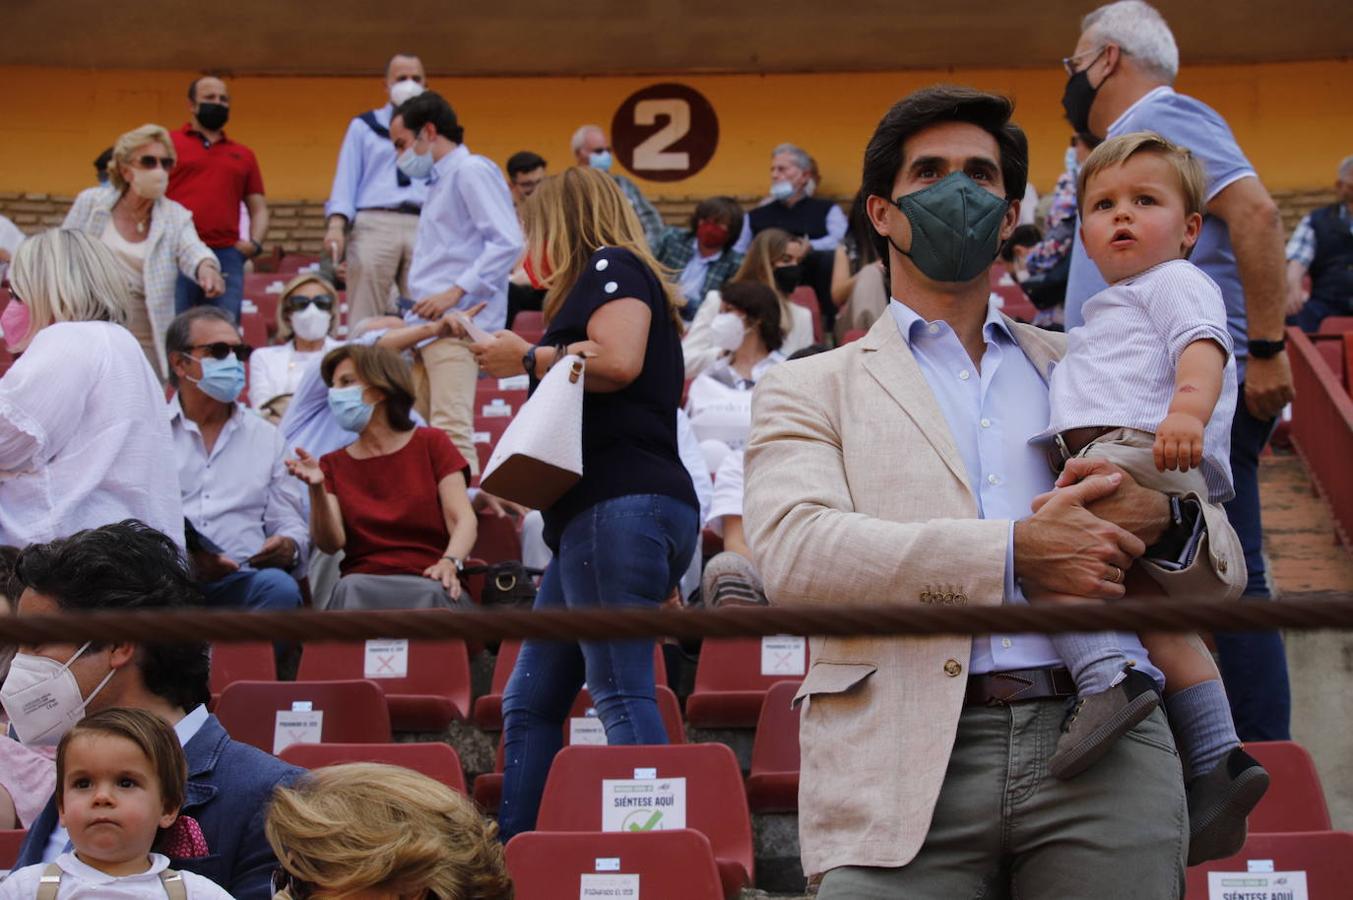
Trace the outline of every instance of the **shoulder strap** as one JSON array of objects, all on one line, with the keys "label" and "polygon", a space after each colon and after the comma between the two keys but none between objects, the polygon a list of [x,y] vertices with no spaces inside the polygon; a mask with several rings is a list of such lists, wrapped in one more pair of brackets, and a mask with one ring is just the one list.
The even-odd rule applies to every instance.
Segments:
[{"label": "shoulder strap", "polygon": [[187,890],[182,874],[176,870],[166,869],[158,874],[169,900],[187,900]]},{"label": "shoulder strap", "polygon": [[388,129],[380,124],[376,119],[374,111],[367,111],[356,117],[361,121],[380,137],[387,140],[391,137]]},{"label": "shoulder strap", "polygon": [[34,900],[56,900],[63,872],[56,863],[51,863],[44,868]]}]

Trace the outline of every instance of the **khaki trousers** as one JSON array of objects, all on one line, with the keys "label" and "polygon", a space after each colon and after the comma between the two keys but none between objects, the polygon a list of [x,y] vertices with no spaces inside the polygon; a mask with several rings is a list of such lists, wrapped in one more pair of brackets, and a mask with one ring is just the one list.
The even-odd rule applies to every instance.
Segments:
[{"label": "khaki trousers", "polygon": [[393,309],[395,296],[408,293],[407,275],[411,263],[419,216],[383,210],[363,210],[357,214],[349,235],[346,252],[347,270],[347,298],[349,306],[348,323],[350,330],[366,319],[386,314]]},{"label": "khaki trousers", "polygon": [[422,348],[413,369],[416,408],[430,426],[445,431],[469,465],[472,477],[479,475],[479,464],[473,436],[475,386],[478,378],[478,366],[469,348],[470,342],[452,338],[442,338]]}]

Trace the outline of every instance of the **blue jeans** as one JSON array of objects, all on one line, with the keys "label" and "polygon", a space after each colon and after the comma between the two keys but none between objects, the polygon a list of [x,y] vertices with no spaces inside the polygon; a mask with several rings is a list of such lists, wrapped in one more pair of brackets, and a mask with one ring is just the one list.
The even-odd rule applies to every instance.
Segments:
[{"label": "blue jeans", "polygon": [[[668,739],[656,704],[653,640],[559,642],[528,640],[524,644],[503,698],[505,774],[499,820],[501,840],[534,828],[548,770],[562,743],[562,729],[571,706],[585,679],[610,744],[666,744]],[[574,517],[562,532],[558,555],[546,568],[535,602],[535,609],[628,607],[657,608],[677,584],[695,549],[698,527],[697,509],[664,495],[631,495],[601,502]]]},{"label": "blue jeans", "polygon": [[215,581],[201,584],[208,607],[226,607],[251,610],[272,611],[287,611],[301,606],[302,598],[298,581],[282,569],[268,568],[259,570],[241,569]]},{"label": "blue jeans", "polygon": [[244,266],[245,259],[242,253],[234,247],[212,248],[219,262],[225,285],[224,294],[214,298],[207,298],[195,280],[185,276],[180,272],[176,285],[175,298],[175,311],[176,315],[198,305],[212,305],[227,311],[233,316],[235,322],[239,324],[243,294]]},{"label": "blue jeans", "polygon": [[[1290,740],[1290,693],[1284,645],[1279,631],[1218,632],[1214,634],[1223,679],[1231,704],[1237,732],[1242,741]],[[1227,515],[1241,542],[1248,571],[1248,581],[1243,600],[1265,601],[1272,598],[1267,583],[1262,543],[1263,536],[1258,479],[1258,459],[1273,430],[1274,420],[1260,421],[1251,415],[1245,403],[1242,383],[1232,426],[1230,459],[1236,495],[1226,506]]]}]

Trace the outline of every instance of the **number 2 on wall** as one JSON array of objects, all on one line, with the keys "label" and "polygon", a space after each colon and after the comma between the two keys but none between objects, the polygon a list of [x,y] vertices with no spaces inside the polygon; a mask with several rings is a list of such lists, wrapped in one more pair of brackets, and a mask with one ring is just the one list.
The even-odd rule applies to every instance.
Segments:
[{"label": "number 2 on wall", "polygon": [[640,126],[653,125],[662,117],[667,118],[667,124],[635,147],[632,167],[636,170],[683,170],[689,168],[689,154],[685,152],[671,152],[667,149],[683,138],[690,130],[691,112],[689,103],[683,99],[656,99],[640,101],[636,104],[634,112],[635,124]]}]

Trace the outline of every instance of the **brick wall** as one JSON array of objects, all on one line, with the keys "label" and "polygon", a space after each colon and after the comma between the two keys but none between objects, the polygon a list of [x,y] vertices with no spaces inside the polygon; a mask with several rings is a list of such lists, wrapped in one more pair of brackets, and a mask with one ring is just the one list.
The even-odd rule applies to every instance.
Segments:
[{"label": "brick wall", "polygon": [[[269,249],[278,246],[286,253],[320,254],[325,227],[322,201],[270,201],[271,221],[267,242]],[[0,213],[8,217],[25,232],[30,233],[60,225],[73,198],[38,194],[0,193]],[[1290,234],[1300,217],[1316,207],[1334,202],[1334,192],[1328,189],[1275,193],[1283,215],[1285,233]],[[664,198],[655,203],[670,224],[686,224],[699,198]],[[760,198],[740,197],[739,201],[748,207]]]}]

